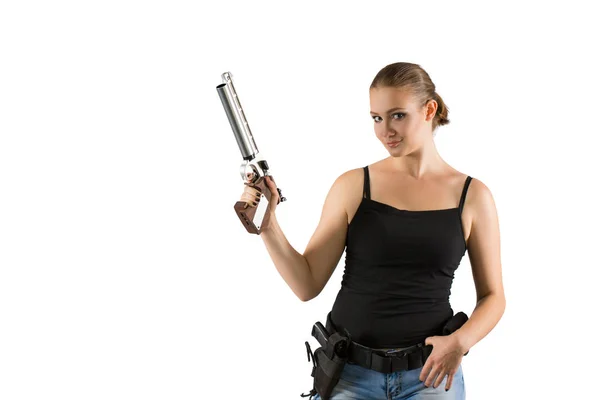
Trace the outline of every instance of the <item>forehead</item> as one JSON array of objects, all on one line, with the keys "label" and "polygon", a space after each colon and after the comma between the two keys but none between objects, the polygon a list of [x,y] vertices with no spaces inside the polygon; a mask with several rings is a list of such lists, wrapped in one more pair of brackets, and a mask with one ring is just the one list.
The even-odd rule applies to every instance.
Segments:
[{"label": "forehead", "polygon": [[370,89],[369,93],[371,106],[375,108],[386,107],[392,105],[399,107],[409,107],[414,101],[413,95],[406,89],[390,87],[378,88]]}]

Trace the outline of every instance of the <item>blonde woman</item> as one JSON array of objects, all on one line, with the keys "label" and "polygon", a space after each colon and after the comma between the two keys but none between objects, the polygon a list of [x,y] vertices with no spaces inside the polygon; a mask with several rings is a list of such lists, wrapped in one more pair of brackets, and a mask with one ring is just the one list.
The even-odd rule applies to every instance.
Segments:
[{"label": "blonde woman", "polygon": [[[315,298],[324,288],[345,249],[346,263],[341,287],[327,320],[328,329],[347,333],[351,340],[348,358],[331,393],[323,395],[313,389],[310,394],[313,399],[376,399],[387,400],[464,399],[466,390],[461,363],[463,356],[495,327],[504,312],[505,301],[501,270],[499,225],[493,195],[483,182],[458,171],[443,160],[434,143],[435,129],[449,123],[448,110],[427,73],[417,64],[398,62],[387,66],[377,73],[370,87],[370,109],[376,137],[389,153],[389,157],[369,165],[344,172],[335,181],[326,197],[320,221],[303,254],[298,253],[289,243],[276,220],[277,190],[272,181],[266,182],[274,194],[267,208],[271,220],[260,235],[278,271],[294,293],[304,302]],[[477,294],[477,303],[470,317],[451,333],[444,332],[444,327],[455,315],[449,302],[454,273],[468,250]],[[241,199],[253,207],[257,206],[258,189],[247,184]]]}]

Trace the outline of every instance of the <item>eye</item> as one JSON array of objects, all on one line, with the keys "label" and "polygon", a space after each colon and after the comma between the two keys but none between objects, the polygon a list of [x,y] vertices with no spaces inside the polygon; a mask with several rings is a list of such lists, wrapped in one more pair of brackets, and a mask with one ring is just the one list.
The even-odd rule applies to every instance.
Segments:
[{"label": "eye", "polygon": [[[398,118],[394,118],[400,120],[404,118],[406,114],[404,113],[394,113],[396,114],[392,114],[392,116],[401,116]],[[373,116],[374,121],[377,123],[380,122],[376,119],[381,117],[377,116]]]}]

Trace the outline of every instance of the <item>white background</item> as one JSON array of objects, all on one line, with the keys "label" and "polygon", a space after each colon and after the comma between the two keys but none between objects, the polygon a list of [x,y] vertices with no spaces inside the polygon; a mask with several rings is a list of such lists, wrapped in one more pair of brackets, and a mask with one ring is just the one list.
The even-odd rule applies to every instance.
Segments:
[{"label": "white background", "polygon": [[[246,233],[232,208],[244,189],[238,169],[242,159],[216,91],[222,73],[230,70],[257,144],[288,201],[277,208],[278,219],[289,242],[302,253],[319,220],[324,198],[337,175],[389,156],[375,137],[369,110],[368,87],[377,72],[389,63],[404,61],[420,64],[430,75],[449,109],[450,124],[439,128],[434,142],[443,158],[459,170],[484,182],[493,193],[500,220],[503,274],[508,307],[500,323],[462,359],[468,399],[592,398],[598,376],[596,338],[598,259],[598,107],[597,16],[585,2],[473,3],[381,1],[359,6],[344,2],[160,2],[156,1],[48,2],[6,1],[0,7],[0,399],[295,399],[312,387],[304,340],[317,347],[310,333],[313,322],[324,320],[340,287],[345,255],[319,298],[302,303],[279,276],[260,237]],[[476,297],[467,255],[456,274],[451,301],[454,310],[472,313]]]}]

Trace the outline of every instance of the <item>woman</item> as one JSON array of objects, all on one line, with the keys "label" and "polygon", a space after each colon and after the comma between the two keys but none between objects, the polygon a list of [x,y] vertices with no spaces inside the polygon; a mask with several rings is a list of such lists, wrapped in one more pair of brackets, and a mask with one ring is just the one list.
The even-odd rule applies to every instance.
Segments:
[{"label": "woman", "polygon": [[[325,200],[320,221],[303,254],[298,253],[288,242],[277,222],[275,211],[278,201],[276,187],[269,177],[267,184],[273,193],[266,211],[270,216],[268,226],[264,226],[261,236],[278,271],[302,302],[315,298],[328,282],[345,249],[346,263],[342,285],[329,316],[331,324],[336,330],[349,333],[356,348],[363,346],[385,361],[407,348],[423,351],[416,360],[400,368],[382,369],[373,362],[358,362],[350,356],[331,395],[330,399],[465,399],[465,389],[461,363],[463,355],[494,328],[504,312],[505,301],[501,270],[499,226],[495,204],[490,190],[480,181],[456,170],[443,160],[437,151],[433,140],[437,126],[448,124],[448,110],[427,73],[419,65],[399,62],[386,66],[375,77],[370,87],[370,104],[376,137],[389,152],[390,156],[373,164],[345,172],[335,180]],[[454,273],[468,250],[477,294],[477,304],[470,317],[460,328],[449,334],[442,334],[442,329],[453,314],[449,299]],[[248,183],[241,198],[254,208],[260,200],[260,191]],[[322,398],[312,390],[315,399]]]}]

